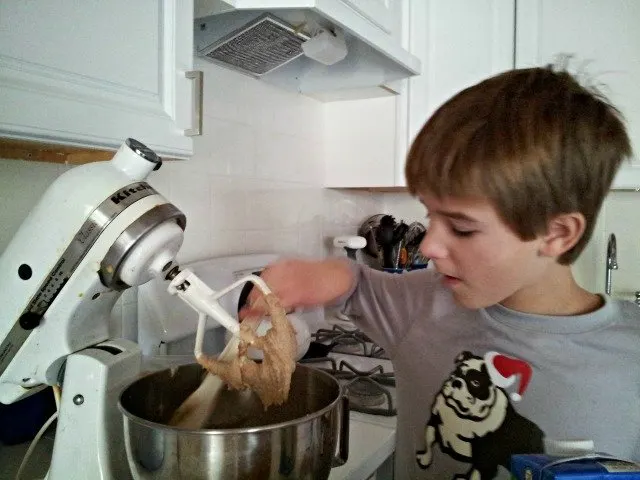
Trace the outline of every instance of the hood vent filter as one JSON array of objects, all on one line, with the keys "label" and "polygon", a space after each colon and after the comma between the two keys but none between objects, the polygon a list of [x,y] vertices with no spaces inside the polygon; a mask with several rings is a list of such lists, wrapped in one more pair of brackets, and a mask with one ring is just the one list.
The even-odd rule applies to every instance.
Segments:
[{"label": "hood vent filter", "polygon": [[203,56],[241,71],[259,77],[281,66],[303,54],[301,44],[310,37],[297,31],[291,26],[268,14],[264,14],[252,22],[233,32],[199,52]]}]

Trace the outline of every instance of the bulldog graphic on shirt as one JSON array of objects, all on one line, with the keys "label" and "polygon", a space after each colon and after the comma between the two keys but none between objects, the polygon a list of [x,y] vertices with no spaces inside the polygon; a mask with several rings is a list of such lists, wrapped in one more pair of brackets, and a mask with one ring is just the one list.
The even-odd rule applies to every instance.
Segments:
[{"label": "bulldog graphic on shirt", "polygon": [[[442,452],[459,461],[471,464],[468,471],[455,475],[453,479],[486,480],[495,478],[500,464],[508,470],[511,455],[518,453],[543,453],[543,433],[538,426],[516,412],[511,403],[520,400],[532,376],[531,366],[522,360],[490,351],[483,358],[465,350],[456,357],[454,369],[434,399],[425,432],[425,449],[415,453],[420,468],[427,469],[432,465],[434,447],[436,443]],[[512,385],[519,378],[519,391],[508,394],[505,389]]]}]

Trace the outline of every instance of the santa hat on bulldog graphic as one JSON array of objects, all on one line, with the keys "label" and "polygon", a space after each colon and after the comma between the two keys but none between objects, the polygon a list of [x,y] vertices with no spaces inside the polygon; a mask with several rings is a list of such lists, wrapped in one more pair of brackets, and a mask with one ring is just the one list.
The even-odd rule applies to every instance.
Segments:
[{"label": "santa hat on bulldog graphic", "polygon": [[513,401],[520,401],[530,381],[532,374],[532,367],[525,361],[496,352],[491,351],[485,354],[484,358],[488,371],[490,377],[495,385],[502,388],[506,388],[510,386],[515,382],[517,377],[519,377],[519,383],[517,392],[513,392],[509,395]]}]

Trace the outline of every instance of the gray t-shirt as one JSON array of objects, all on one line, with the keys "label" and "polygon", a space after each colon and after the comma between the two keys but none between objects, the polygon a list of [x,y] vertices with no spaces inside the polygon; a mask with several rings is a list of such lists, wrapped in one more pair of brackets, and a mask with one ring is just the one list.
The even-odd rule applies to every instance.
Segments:
[{"label": "gray t-shirt", "polygon": [[398,405],[398,421],[396,455],[396,479],[506,479],[511,454],[542,452],[544,438],[556,440],[594,440],[596,450],[640,461],[640,309],[632,303],[605,298],[605,305],[593,313],[575,316],[545,316],[520,313],[498,305],[475,311],[460,307],[440,281],[441,276],[433,270],[421,270],[400,275],[386,273],[355,265],[357,282],[346,303],[346,313],[356,315],[358,326],[385,349],[395,365]]}]

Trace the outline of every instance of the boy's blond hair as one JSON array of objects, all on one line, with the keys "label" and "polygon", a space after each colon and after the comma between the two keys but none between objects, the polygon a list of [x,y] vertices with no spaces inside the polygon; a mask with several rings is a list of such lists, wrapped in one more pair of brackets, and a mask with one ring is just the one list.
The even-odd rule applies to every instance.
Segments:
[{"label": "boy's blond hair", "polygon": [[530,240],[547,231],[548,221],[558,214],[580,212],[586,219],[585,231],[578,243],[557,260],[563,265],[571,264],[578,256],[591,236],[598,213],[621,162],[631,155],[631,145],[620,114],[602,95],[581,86],[570,73],[548,67],[513,70],[492,77],[460,92],[439,108],[428,121],[417,136],[410,150],[405,169],[409,191],[413,194],[429,193],[438,196],[479,196],[489,199],[507,225],[523,240]]}]

